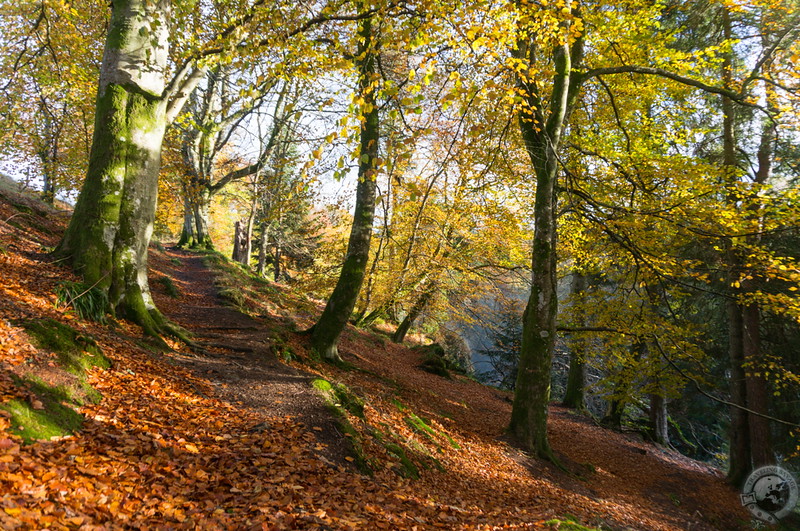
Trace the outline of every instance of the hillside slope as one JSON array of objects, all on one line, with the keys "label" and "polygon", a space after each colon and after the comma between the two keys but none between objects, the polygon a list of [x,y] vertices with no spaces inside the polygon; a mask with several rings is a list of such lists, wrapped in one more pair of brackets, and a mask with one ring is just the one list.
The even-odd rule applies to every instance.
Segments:
[{"label": "hillside slope", "polygon": [[[571,471],[570,475],[525,455],[502,435],[510,414],[509,395],[454,374],[450,379],[420,370],[421,351],[394,345],[378,334],[348,329],[339,348],[348,364],[338,368],[315,361],[306,350],[307,337],[298,331],[310,325],[320,308],[284,287],[254,279],[215,255],[153,249],[151,279],[158,306],[173,320],[192,332],[199,346],[193,349],[173,342],[174,351],[162,352],[142,338],[139,330],[121,321],[103,324],[78,318],[71,309],[55,307],[58,283],[78,280],[47,256],[63,227],[64,216],[6,188],[0,199],[0,399],[6,409],[0,409],[0,529],[58,528],[349,529],[567,528],[565,519],[602,529],[743,529],[750,519],[718,471],[627,435],[604,430],[582,417],[553,405],[550,427],[553,447]],[[30,322],[48,319],[77,330],[78,351],[90,358],[88,344],[96,344],[111,362],[111,368],[67,366],[57,349],[30,339]],[[66,410],[78,410],[85,417],[81,431],[25,445],[17,427],[21,418],[70,416]]]}]

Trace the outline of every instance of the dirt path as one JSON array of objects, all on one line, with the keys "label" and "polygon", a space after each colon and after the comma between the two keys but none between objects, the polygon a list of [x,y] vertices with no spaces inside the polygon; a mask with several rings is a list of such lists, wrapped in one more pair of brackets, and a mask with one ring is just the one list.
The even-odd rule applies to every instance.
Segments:
[{"label": "dirt path", "polygon": [[[153,257],[153,269],[161,274],[170,276],[179,290],[181,297],[174,299],[154,288],[154,297],[159,307],[169,319],[189,330],[204,352],[189,354],[172,354],[175,362],[211,382],[217,392],[217,397],[235,406],[256,410],[268,416],[291,416],[313,431],[319,443],[325,445],[324,457],[338,464],[348,464],[344,459],[350,451],[323,401],[310,384],[315,376],[295,369],[278,361],[274,351],[275,337],[268,322],[250,317],[230,307],[226,307],[214,284],[214,274],[204,265],[202,256],[188,252],[170,249]],[[253,431],[269,429],[269,422],[254,427]]]}]

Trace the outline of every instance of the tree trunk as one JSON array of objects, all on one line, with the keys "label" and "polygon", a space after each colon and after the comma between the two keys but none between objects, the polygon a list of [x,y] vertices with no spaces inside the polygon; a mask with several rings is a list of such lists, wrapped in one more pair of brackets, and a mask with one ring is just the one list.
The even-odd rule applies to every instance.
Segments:
[{"label": "tree trunk", "polygon": [[430,281],[427,287],[400,324],[393,335],[392,340],[395,343],[402,343],[404,339],[414,322],[424,310],[436,292],[436,285]]},{"label": "tree trunk", "polygon": [[69,226],[56,252],[67,258],[86,282],[108,290],[111,308],[141,325],[148,334],[156,334],[162,319],[155,311],[147,283],[146,259],[155,211],[161,146],[166,125],[166,104],[162,96],[165,87],[164,74],[167,56],[170,5],[168,1],[117,0],[112,3],[112,11],[100,75],[94,136],[86,179],[80,194]]},{"label": "tree trunk", "polygon": [[[745,386],[747,397],[747,405],[750,410],[763,414],[768,414],[768,391],[767,382],[763,375],[763,369],[760,365],[760,314],[758,304],[749,304],[744,307],[743,316],[743,357],[748,368],[745,377]],[[761,416],[750,413],[748,417],[748,426],[752,464],[754,468],[775,464],[775,457],[772,450],[769,420]]]},{"label": "tree trunk", "polygon": [[620,429],[622,418],[625,406],[624,400],[615,398],[609,401],[608,408],[605,415],[601,421],[602,424],[613,428]]},{"label": "tree trunk", "polygon": [[668,429],[668,418],[667,399],[660,394],[653,392],[650,396],[650,407],[649,418],[654,442],[667,447],[670,443]]},{"label": "tree trunk", "polygon": [[195,224],[195,232],[196,236],[194,246],[195,248],[208,249],[213,249],[213,243],[210,236],[209,229],[209,212],[212,195],[210,191],[207,187],[202,187],[192,198],[193,217]]},{"label": "tree trunk", "polygon": [[[583,338],[578,337],[572,339],[570,353],[570,361],[567,381],[563,405],[570,408],[581,410],[585,409],[585,398],[584,394],[586,374],[586,364],[585,362],[587,353],[586,342]],[[573,297],[577,297],[581,295],[585,289],[586,285],[586,277],[582,274],[578,272],[573,272],[571,289]],[[576,324],[578,327],[585,326],[586,322],[585,316],[581,310],[576,316],[577,320]]]},{"label": "tree trunk", "polygon": [[743,346],[743,326],[741,309],[736,300],[732,299],[726,303],[728,323],[728,351],[731,365],[730,388],[731,402],[735,405],[731,407],[731,423],[729,437],[729,463],[728,478],[735,486],[741,486],[751,468],[751,458],[748,421],[748,414],[740,408],[746,406],[746,395]]},{"label": "tree trunk", "polygon": [[235,226],[232,255],[231,257],[233,261],[244,264],[246,241],[246,236],[245,229],[241,221],[236,221]]},{"label": "tree trunk", "polygon": [[266,261],[267,249],[267,244],[268,230],[266,222],[262,222],[260,227],[261,231],[261,237],[259,243],[259,253],[257,265],[257,275],[261,277],[265,276]]},{"label": "tree trunk", "polygon": [[274,281],[279,283],[281,272],[281,262],[282,256],[280,244],[276,243],[273,258],[273,263]]},{"label": "tree trunk", "polygon": [[253,230],[255,217],[257,196],[257,191],[253,200],[247,220],[245,231],[245,243],[242,263],[249,267],[250,265],[252,254],[252,246]]},{"label": "tree trunk", "polygon": [[184,219],[181,234],[177,246],[179,248],[190,248],[194,247],[196,242],[194,226],[194,213],[192,205],[187,192],[187,188],[184,184],[184,195],[183,199],[184,207]]},{"label": "tree trunk", "polygon": [[[729,292],[729,298],[726,304],[728,323],[728,340],[729,358],[731,366],[730,391],[732,404],[729,449],[729,465],[728,478],[734,485],[741,486],[751,468],[751,451],[747,413],[740,408],[747,406],[747,393],[745,385],[743,341],[744,333],[742,309],[737,300],[739,291],[732,287],[739,281],[739,257],[732,241],[726,240],[727,281]],[[734,103],[728,97],[722,96],[723,124],[723,177],[726,187],[732,187],[737,177]],[[723,85],[727,88],[732,86],[732,76],[733,60],[731,52],[726,52],[723,59],[722,70]],[[723,32],[726,39],[730,39],[732,34],[731,21],[727,8],[722,7]],[[729,200],[736,202],[735,190],[729,193]]]},{"label": "tree trunk", "polygon": [[[556,262],[556,196],[555,191],[558,169],[557,152],[572,104],[580,86],[580,75],[571,71],[580,65],[582,54],[582,38],[578,38],[571,48],[566,45],[555,45],[553,52],[555,72],[548,116],[545,120],[537,85],[525,78],[517,81],[525,96],[527,106],[519,115],[518,121],[526,149],[535,171],[536,187],[534,210],[534,236],[532,254],[532,278],[531,291],[523,317],[523,330],[519,366],[509,429],[525,448],[548,460],[556,462],[547,435],[547,421],[551,387],[550,378],[556,330],[557,305]],[[516,53],[521,58],[533,64],[535,46],[528,42],[529,36],[521,28]]]},{"label": "tree trunk", "polygon": [[360,137],[360,153],[355,211],[346,255],[338,281],[318,322],[314,325],[311,340],[311,348],[326,360],[340,360],[337,344],[340,335],[349,321],[366,273],[376,202],[376,173],[379,137],[379,112],[376,103],[374,81],[376,65],[376,52],[373,41],[372,19],[367,18],[360,22],[358,31],[361,41],[356,58],[359,69],[359,96],[363,101],[363,120]]}]

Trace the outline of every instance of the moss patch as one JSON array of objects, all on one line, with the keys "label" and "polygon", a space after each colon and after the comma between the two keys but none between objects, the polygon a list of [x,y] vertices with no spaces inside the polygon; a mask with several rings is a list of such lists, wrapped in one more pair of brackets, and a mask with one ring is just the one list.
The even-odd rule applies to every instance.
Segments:
[{"label": "moss patch", "polygon": [[19,321],[17,324],[23,327],[31,338],[33,344],[39,348],[48,349],[57,354],[60,363],[65,370],[81,378],[85,377],[86,371],[93,367],[109,368],[111,363],[91,336],[87,334],[83,334],[70,327],[52,319],[45,318]]},{"label": "moss patch", "polygon": [[384,446],[390,455],[398,459],[400,463],[400,474],[405,477],[413,479],[419,479],[419,469],[408,456],[405,450],[401,445],[387,441]]},{"label": "moss patch", "polygon": [[560,519],[552,519],[544,523],[560,531],[601,531],[597,528],[586,527],[580,524],[572,517],[567,516],[564,520]]},{"label": "moss patch", "polygon": [[[358,469],[363,473],[369,475],[373,475],[373,468],[365,451],[362,439],[360,433],[355,428],[350,421],[347,414],[350,411],[344,405],[339,397],[344,394],[352,394],[349,390],[345,393],[340,390],[347,387],[341,384],[333,385],[325,379],[314,379],[311,384],[322,396],[325,400],[328,408],[336,419],[339,428],[345,436],[349,440],[355,463]],[[356,398],[360,403],[361,413],[363,417],[363,402]]]},{"label": "moss patch", "polygon": [[180,298],[180,293],[178,289],[173,282],[172,278],[165,276],[159,276],[156,280],[164,289],[165,293],[169,296],[173,298]]},{"label": "moss patch", "polygon": [[83,416],[72,408],[71,404],[77,405],[67,389],[50,387],[41,382],[32,380],[21,380],[37,398],[32,404],[22,400],[11,400],[0,407],[11,414],[11,432],[21,437],[25,443],[29,444],[37,440],[48,440],[54,437],[70,435],[79,430],[83,421]]}]

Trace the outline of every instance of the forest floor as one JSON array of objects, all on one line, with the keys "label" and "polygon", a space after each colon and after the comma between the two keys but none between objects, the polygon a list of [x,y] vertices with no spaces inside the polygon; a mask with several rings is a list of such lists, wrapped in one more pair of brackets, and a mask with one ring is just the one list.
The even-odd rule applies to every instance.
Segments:
[{"label": "forest floor", "polygon": [[[55,306],[58,283],[78,280],[48,256],[64,227],[66,216],[9,189],[0,191],[0,403],[21,405],[24,415],[37,416],[61,405],[80,411],[85,420],[77,433],[26,444],[14,421],[20,410],[0,409],[0,529],[200,528],[205,529],[557,529],[595,528],[617,530],[748,529],[749,517],[720,471],[644,441],[638,435],[600,428],[589,418],[553,404],[549,428],[552,445],[569,473],[526,455],[503,435],[510,415],[510,395],[453,372],[448,379],[419,369],[421,350],[395,345],[379,332],[348,328],[339,346],[346,363],[336,367],[312,359],[304,333],[322,307],[287,287],[257,279],[212,253],[199,254],[169,249],[152,249],[150,278],[157,304],[166,315],[194,335],[196,348],[170,342],[173,351],[160,351],[134,326],[113,319],[107,325],[81,319],[70,309]],[[59,355],[29,338],[25,323],[49,318],[79,331],[83,342],[97,342],[112,366],[87,370],[86,382],[103,395],[101,401],[49,393],[47,389],[78,389],[76,373],[62,370]]]}]

